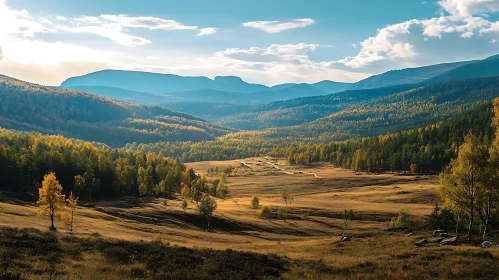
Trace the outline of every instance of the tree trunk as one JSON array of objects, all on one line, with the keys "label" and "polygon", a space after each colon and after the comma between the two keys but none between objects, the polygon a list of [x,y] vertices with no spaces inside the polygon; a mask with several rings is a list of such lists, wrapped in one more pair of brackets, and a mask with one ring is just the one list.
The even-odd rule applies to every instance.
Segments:
[{"label": "tree trunk", "polygon": [[50,217],[51,219],[51,225],[50,229],[51,231],[55,231],[56,229],[54,225],[54,211],[51,211]]},{"label": "tree trunk", "polygon": [[469,223],[468,234],[468,243],[471,243],[472,239],[472,232],[474,217],[474,206],[473,199],[470,203]]},{"label": "tree trunk", "polygon": [[71,218],[70,231],[72,232],[73,231],[73,227],[74,213],[74,208],[71,212]]},{"label": "tree trunk", "polygon": [[491,194],[489,193],[487,201],[487,206],[486,219],[483,233],[483,237],[485,237],[487,233],[490,218],[491,206]]},{"label": "tree trunk", "polygon": [[456,223],[456,227],[455,232],[458,233],[459,231],[459,226],[460,218],[461,210],[457,215]]}]

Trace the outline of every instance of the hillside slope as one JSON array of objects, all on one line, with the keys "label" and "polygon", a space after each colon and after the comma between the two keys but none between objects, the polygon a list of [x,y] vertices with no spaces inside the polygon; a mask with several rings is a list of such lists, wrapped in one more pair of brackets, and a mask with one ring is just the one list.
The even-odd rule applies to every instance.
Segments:
[{"label": "hillside slope", "polygon": [[143,106],[131,103],[127,103],[79,91],[57,89],[25,82],[4,76],[0,76],[0,127],[26,131],[35,131],[50,134],[60,134],[69,137],[106,143],[112,146],[121,146],[130,142],[139,142],[144,143],[160,141],[192,141],[209,140],[234,130],[212,124],[204,120],[185,113],[180,113],[158,106]]},{"label": "hillside slope", "polygon": [[377,75],[372,76],[366,79],[360,81],[352,85],[351,89],[364,89],[384,87],[405,84],[414,84],[419,83],[441,74],[461,66],[473,63],[473,61],[465,61],[463,62],[447,63],[414,68],[409,68],[397,70],[393,70]]},{"label": "hillside slope", "polygon": [[449,81],[454,80],[460,80],[473,78],[486,77],[490,77],[499,75],[499,55],[495,55],[486,59],[463,65],[441,74],[432,78],[427,81],[427,83],[433,83]]}]

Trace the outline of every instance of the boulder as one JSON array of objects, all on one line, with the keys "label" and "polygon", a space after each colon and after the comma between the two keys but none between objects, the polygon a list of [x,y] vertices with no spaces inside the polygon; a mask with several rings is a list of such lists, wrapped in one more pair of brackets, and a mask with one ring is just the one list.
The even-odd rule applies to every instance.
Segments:
[{"label": "boulder", "polygon": [[404,235],[407,237],[409,237],[413,235],[413,233],[409,233]]},{"label": "boulder", "polygon": [[433,233],[433,237],[445,237],[440,235],[444,234],[447,234],[446,231],[442,230],[435,230]]},{"label": "boulder", "polygon": [[428,241],[431,243],[439,243],[445,239],[446,238],[439,237],[441,238],[433,238]]},{"label": "boulder", "polygon": [[488,241],[484,241],[482,244],[482,247],[487,248],[493,248],[497,246],[492,242]]},{"label": "boulder", "polygon": [[452,237],[443,239],[440,243],[442,245],[457,245],[458,241],[457,243],[457,237],[459,236],[456,236]]},{"label": "boulder", "polygon": [[347,236],[343,236],[340,240],[342,242],[351,241],[351,237]]},{"label": "boulder", "polygon": [[422,239],[414,244],[417,246],[422,246],[428,243],[429,243],[427,239]]}]

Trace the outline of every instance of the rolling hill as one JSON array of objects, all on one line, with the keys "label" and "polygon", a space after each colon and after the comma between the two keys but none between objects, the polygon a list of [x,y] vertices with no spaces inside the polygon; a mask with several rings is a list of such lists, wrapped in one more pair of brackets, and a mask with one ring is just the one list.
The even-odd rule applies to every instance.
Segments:
[{"label": "rolling hill", "polygon": [[360,81],[352,85],[351,89],[366,89],[384,87],[405,84],[413,84],[420,83],[441,74],[452,70],[461,66],[473,63],[473,61],[464,61],[466,62],[447,63],[414,68],[410,68],[397,70],[393,70],[377,75],[375,75]]},{"label": "rolling hill", "polygon": [[33,131],[50,134],[59,134],[69,137],[98,142],[102,142],[115,147],[131,142],[147,143],[161,141],[193,141],[208,140],[235,130],[210,123],[200,118],[184,113],[177,112],[158,106],[143,106],[136,104],[123,102],[79,91],[58,89],[25,82],[4,76],[0,76],[0,127],[25,131]]}]

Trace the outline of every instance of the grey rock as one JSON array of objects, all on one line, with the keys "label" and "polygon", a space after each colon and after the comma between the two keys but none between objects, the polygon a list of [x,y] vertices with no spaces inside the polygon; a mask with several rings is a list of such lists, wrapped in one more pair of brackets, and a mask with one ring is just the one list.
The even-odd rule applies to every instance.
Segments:
[{"label": "grey rock", "polygon": [[445,245],[455,245],[459,242],[457,242],[457,237],[459,236],[453,236],[455,237],[446,238],[441,241],[440,244]]}]

